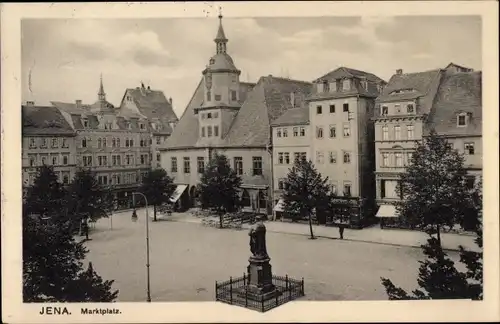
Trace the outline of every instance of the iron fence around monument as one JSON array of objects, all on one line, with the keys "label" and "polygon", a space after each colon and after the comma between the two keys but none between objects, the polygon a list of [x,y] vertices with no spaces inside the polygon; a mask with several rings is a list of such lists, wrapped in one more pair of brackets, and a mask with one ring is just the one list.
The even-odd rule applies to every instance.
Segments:
[{"label": "iron fence around monument", "polygon": [[232,278],[226,281],[220,282],[216,281],[215,286],[216,300],[225,303],[259,311],[264,312],[301,297],[305,296],[304,287],[304,279],[299,280],[288,277],[288,275],[284,276],[279,276],[273,275],[272,280],[273,284],[276,288],[278,293],[271,297],[261,296],[256,296],[248,293],[248,277],[245,273],[242,277]]}]

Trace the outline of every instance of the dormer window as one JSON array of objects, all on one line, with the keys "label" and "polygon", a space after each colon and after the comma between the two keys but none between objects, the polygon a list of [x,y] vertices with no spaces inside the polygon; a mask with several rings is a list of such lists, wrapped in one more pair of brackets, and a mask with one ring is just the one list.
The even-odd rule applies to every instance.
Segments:
[{"label": "dormer window", "polygon": [[221,101],[221,95],[216,94],[215,97],[215,101]]},{"label": "dormer window", "polygon": [[345,79],[344,81],[343,79],[342,85],[343,91],[347,91],[351,89],[351,80],[347,79]]},{"label": "dormer window", "polygon": [[207,113],[207,119],[212,119],[212,113]]},{"label": "dormer window", "polygon": [[131,122],[128,122],[127,126],[130,131],[132,129],[132,125]]},{"label": "dormer window", "polygon": [[412,104],[408,104],[407,107],[407,113],[413,113],[414,111],[414,105]]},{"label": "dormer window", "polygon": [[328,92],[330,91],[329,82],[325,80],[326,81],[321,82],[323,83],[323,92]]},{"label": "dormer window", "polygon": [[382,106],[381,109],[382,109],[381,114],[383,116],[389,115],[388,114],[388,107],[386,106]]},{"label": "dormer window", "polygon": [[208,90],[206,95],[207,97],[207,101],[211,101],[212,100],[211,97],[211,92],[209,91]]},{"label": "dormer window", "polygon": [[141,124],[139,125],[141,130],[144,130],[145,129],[145,125],[143,123],[139,123]]},{"label": "dormer window", "polygon": [[215,64],[215,59],[211,58],[209,62],[211,66],[212,65]]},{"label": "dormer window", "polygon": [[395,109],[397,113],[400,113],[401,112],[401,108],[400,104],[395,104]]},{"label": "dormer window", "polygon": [[84,128],[88,128],[89,126],[89,124],[88,119],[83,119],[83,124]]},{"label": "dormer window", "polygon": [[467,114],[463,113],[462,113],[457,116],[457,126],[459,127],[463,127],[467,126]]}]

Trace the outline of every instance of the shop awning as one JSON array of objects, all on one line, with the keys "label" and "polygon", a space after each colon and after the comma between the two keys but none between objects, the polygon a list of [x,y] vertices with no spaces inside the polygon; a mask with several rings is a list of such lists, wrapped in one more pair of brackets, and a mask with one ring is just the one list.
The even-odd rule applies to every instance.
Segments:
[{"label": "shop awning", "polygon": [[284,209],[284,203],[283,199],[279,199],[279,200],[275,206],[274,209],[274,211],[278,212],[282,212],[284,211],[283,207]]},{"label": "shop awning", "polygon": [[397,210],[396,209],[394,205],[390,205],[386,204],[387,205],[381,205],[376,215],[376,217],[383,218],[397,218],[398,216]]},{"label": "shop awning", "polygon": [[177,186],[170,199],[171,202],[174,203],[179,199],[187,187],[187,185],[177,185]]}]

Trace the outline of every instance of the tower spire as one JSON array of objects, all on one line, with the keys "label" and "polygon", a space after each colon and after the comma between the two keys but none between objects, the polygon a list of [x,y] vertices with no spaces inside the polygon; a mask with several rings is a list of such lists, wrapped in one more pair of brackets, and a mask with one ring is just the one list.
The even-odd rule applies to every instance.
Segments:
[{"label": "tower spire", "polygon": [[98,95],[98,99],[101,101],[105,101],[106,99],[106,95],[104,91],[103,83],[102,72],[100,75],[100,85]]},{"label": "tower spire", "polygon": [[214,40],[216,44],[216,53],[219,54],[225,54],[226,52],[226,45],[228,41],[228,40],[225,35],[222,23],[222,10],[220,6],[219,8],[219,17],[218,15],[219,21],[219,26],[217,34],[215,39]]}]

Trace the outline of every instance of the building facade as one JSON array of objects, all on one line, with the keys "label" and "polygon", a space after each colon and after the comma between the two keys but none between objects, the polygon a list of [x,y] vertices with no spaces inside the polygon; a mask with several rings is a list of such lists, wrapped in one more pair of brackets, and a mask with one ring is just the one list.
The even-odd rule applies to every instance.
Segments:
[{"label": "building facade", "polygon": [[215,54],[209,59],[209,63],[202,73],[202,78],[172,135],[161,148],[161,165],[175,178],[181,203],[186,209],[196,203],[196,188],[205,165],[216,152],[227,156],[232,166],[242,179],[242,184],[240,193],[244,209],[270,215],[272,203],[271,131],[270,126],[273,121],[295,104],[291,102],[292,95],[296,105],[310,92],[311,83],[268,76],[260,78],[256,84],[241,82],[239,78],[241,71],[237,69],[232,57],[227,53],[227,40],[222,24],[222,16],[219,16],[219,26],[215,41]]},{"label": "building facade", "polygon": [[[152,168],[158,167],[156,150],[158,138],[162,139],[169,136],[177,118],[171,107],[171,101],[167,101],[162,92],[152,90],[141,85],[137,92],[127,89],[120,107],[115,107],[106,100],[106,96],[101,78],[97,101],[93,104],[83,104],[79,99],[74,103],[52,102],[53,106],[59,110],[76,134],[75,140],[76,146],[75,163],[78,168],[87,168],[95,172],[95,176],[100,184],[108,187],[113,191],[118,207],[125,207],[131,204],[131,193],[137,190],[140,185],[145,174]],[[149,102],[154,102],[152,110],[145,104]],[[157,97],[163,97],[163,106]],[[124,104],[124,100],[129,103]]]},{"label": "building facade", "polygon": [[402,194],[398,192],[397,187],[400,175],[411,162],[413,152],[417,142],[422,140],[433,129],[440,135],[446,137],[453,146],[465,155],[465,165],[472,174],[480,175],[482,167],[481,124],[481,72],[475,72],[471,69],[462,67],[452,63],[444,69],[404,74],[402,70],[397,70],[378,99],[375,120],[376,166],[376,197],[379,208],[376,216],[384,218],[398,218],[394,203],[402,198]]},{"label": "building facade", "polygon": [[43,165],[52,166],[60,182],[66,185],[70,183],[75,174],[76,166],[76,133],[58,109],[53,107],[37,106],[32,101],[28,101],[26,105],[22,107],[22,168],[23,188],[33,185],[34,180],[37,175],[39,167]]}]

